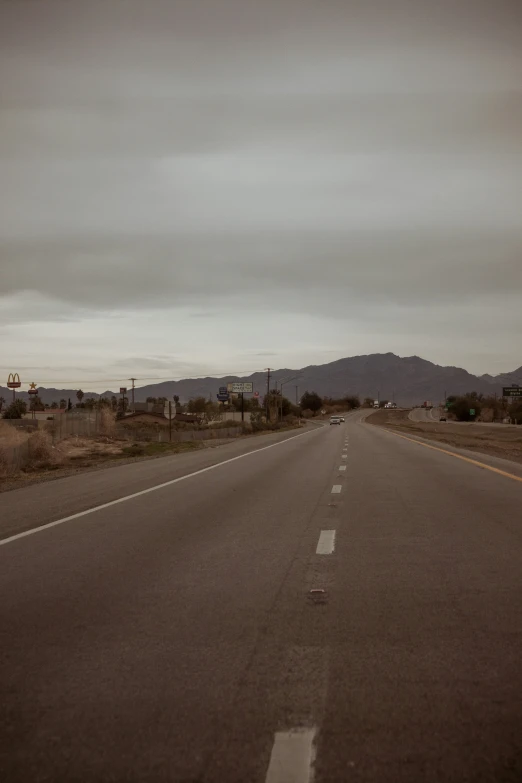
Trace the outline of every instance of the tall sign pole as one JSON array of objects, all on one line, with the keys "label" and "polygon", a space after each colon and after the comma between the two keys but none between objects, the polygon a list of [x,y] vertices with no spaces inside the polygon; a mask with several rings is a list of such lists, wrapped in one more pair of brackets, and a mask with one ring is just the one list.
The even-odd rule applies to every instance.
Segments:
[{"label": "tall sign pole", "polygon": [[135,410],[135,384],[136,378],[131,378],[129,379],[132,383],[131,393],[132,397],[132,411],[134,414]]},{"label": "tall sign pole", "polygon": [[[38,389],[36,383],[32,382],[28,391],[28,394],[34,398],[38,393]],[[36,419],[35,411],[34,407],[32,407],[32,419]]]}]

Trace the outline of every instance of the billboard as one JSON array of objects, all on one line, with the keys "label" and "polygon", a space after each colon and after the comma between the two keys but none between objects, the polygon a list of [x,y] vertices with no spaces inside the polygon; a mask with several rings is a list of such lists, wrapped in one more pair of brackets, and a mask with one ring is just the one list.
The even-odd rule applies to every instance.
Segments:
[{"label": "billboard", "polygon": [[227,389],[229,393],[235,394],[252,393],[253,391],[253,382],[232,382],[227,384]]},{"label": "billboard", "polygon": [[522,388],[516,385],[508,387],[503,387],[503,397],[518,397],[522,396]]}]

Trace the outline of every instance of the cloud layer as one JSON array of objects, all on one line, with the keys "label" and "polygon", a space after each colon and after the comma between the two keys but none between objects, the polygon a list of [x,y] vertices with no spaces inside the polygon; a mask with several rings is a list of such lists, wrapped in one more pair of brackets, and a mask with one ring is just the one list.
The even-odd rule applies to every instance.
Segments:
[{"label": "cloud layer", "polygon": [[[66,372],[74,345],[81,345],[85,375],[163,362],[164,366],[232,370],[270,359],[291,366],[376,350],[415,353],[478,371],[510,370],[519,364],[515,336],[522,328],[522,227],[519,214],[522,192],[522,60],[518,43],[522,13],[511,1],[422,4],[415,2],[351,3],[346,0],[264,2],[195,0],[48,3],[4,3],[0,10],[0,176],[4,185],[0,216],[0,337],[4,337],[4,365],[48,366],[50,357]],[[158,332],[183,332],[180,350],[150,351]],[[304,334],[312,318],[314,333]]]}]

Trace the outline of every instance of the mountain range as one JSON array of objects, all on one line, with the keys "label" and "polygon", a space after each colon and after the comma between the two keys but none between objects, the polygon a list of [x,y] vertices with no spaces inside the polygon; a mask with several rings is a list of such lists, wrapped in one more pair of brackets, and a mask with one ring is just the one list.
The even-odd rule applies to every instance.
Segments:
[{"label": "mountain range", "polygon": [[[421,403],[425,400],[439,402],[447,395],[474,391],[485,394],[502,393],[502,386],[522,383],[522,366],[512,372],[495,376],[489,375],[476,376],[461,368],[450,366],[441,366],[416,356],[400,357],[392,353],[366,355],[340,359],[323,365],[312,365],[299,369],[282,368],[271,372],[270,388],[284,379],[289,379],[283,390],[285,395],[294,401],[306,390],[315,391],[322,396],[340,397],[346,394],[359,395],[362,400],[366,397],[395,400],[398,404],[407,406]],[[267,372],[259,372],[246,377],[228,376],[220,378],[211,377],[168,381],[135,388],[135,401],[145,401],[147,397],[165,396],[170,399],[177,394],[182,402],[198,396],[215,398],[219,388],[232,381],[251,381],[262,397],[266,390]],[[76,389],[58,389],[41,387],[38,394],[44,403],[58,402],[63,398],[76,403]],[[108,391],[101,394],[85,392],[85,397],[118,396],[118,391]],[[9,401],[12,391],[0,385],[0,395]],[[21,392],[20,397],[28,399],[27,392]]]}]

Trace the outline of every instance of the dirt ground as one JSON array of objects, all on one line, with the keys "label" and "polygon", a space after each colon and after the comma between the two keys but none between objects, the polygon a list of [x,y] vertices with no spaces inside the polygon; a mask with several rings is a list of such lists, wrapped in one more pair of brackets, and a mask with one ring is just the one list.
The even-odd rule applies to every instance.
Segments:
[{"label": "dirt ground", "polygon": [[367,420],[370,424],[387,427],[406,434],[415,435],[456,447],[461,448],[510,460],[514,462],[522,463],[522,426],[518,428],[505,426],[501,424],[497,426],[475,424],[471,424],[465,427],[449,422],[414,422],[409,419],[407,410],[381,410],[371,415]]},{"label": "dirt ground", "polygon": [[[119,465],[138,460],[151,459],[194,450],[205,447],[202,442],[162,443],[155,442],[134,444],[126,440],[117,440],[104,437],[92,438],[71,437],[63,440],[54,446],[50,446],[49,452],[44,459],[38,459],[15,474],[8,472],[0,473],[0,492],[79,473],[113,465]],[[17,444],[23,441],[23,437],[16,440]],[[214,446],[222,441],[213,441]],[[4,441],[0,437],[0,447]],[[13,445],[12,440],[8,445]]]},{"label": "dirt ground", "polygon": [[[157,458],[205,448],[215,448],[236,440],[236,438],[215,438],[203,441],[165,442],[134,442],[124,439],[106,437],[84,438],[75,436],[62,440],[53,446],[49,438],[46,447],[46,453],[25,468],[15,473],[2,469],[1,459],[2,445],[11,446],[18,445],[28,439],[28,434],[19,432],[0,421],[0,492],[72,475],[113,465],[120,465],[141,460]],[[263,437],[264,432],[242,436],[252,438]]]}]

